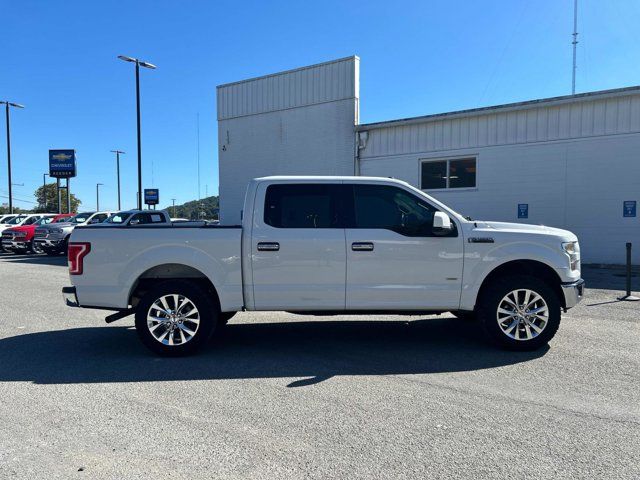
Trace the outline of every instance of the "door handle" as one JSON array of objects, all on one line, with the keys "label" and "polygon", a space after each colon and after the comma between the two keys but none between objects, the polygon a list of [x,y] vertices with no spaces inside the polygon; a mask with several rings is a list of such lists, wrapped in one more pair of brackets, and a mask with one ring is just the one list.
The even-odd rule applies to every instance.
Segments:
[{"label": "door handle", "polygon": [[351,246],[352,250],[355,251],[372,251],[374,250],[374,246],[373,242],[353,242]]},{"label": "door handle", "polygon": [[259,242],[257,245],[257,250],[260,251],[279,251],[281,245],[277,242]]}]

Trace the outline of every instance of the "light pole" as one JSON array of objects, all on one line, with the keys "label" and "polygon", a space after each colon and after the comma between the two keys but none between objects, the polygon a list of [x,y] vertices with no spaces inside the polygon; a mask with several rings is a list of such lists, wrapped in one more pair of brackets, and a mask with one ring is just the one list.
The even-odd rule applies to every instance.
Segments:
[{"label": "light pole", "polygon": [[140,66],[151,69],[156,69],[157,67],[152,64],[139,59],[121,55],[117,57],[123,61],[135,63],[136,93],[137,121],[137,142],[138,164],[138,193],[137,197],[138,205],[138,209],[142,209],[142,177],[141,142],[141,126],[140,103],[140,98],[139,75]]},{"label": "light pole", "polygon": [[175,205],[176,199],[174,198],[170,199],[172,200],[173,206],[173,217],[176,218],[176,214]]},{"label": "light pole", "polygon": [[99,186],[103,185],[105,185],[101,183],[97,183],[96,186],[96,211],[100,212],[99,201]]},{"label": "light pole", "polygon": [[12,186],[11,173],[11,159],[10,136],[10,124],[9,107],[24,108],[24,106],[20,104],[14,103],[7,101],[0,101],[0,105],[4,104],[6,108],[6,131],[7,153],[8,175],[8,185],[9,207],[9,213],[13,214]]},{"label": "light pole", "polygon": [[45,173],[43,175],[43,203],[45,212],[47,212],[47,206],[46,187],[46,177],[50,175]]},{"label": "light pole", "polygon": [[117,167],[117,181],[118,209],[120,212],[121,208],[121,199],[120,180],[120,171],[119,160],[120,154],[124,154],[127,152],[116,150],[111,150],[112,153],[116,153]]}]

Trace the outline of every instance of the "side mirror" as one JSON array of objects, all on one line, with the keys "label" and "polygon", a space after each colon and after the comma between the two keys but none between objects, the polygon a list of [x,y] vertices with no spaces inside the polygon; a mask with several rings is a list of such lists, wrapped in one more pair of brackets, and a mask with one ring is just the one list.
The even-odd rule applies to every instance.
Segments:
[{"label": "side mirror", "polygon": [[454,228],[449,217],[446,213],[442,212],[435,212],[433,220],[433,233],[437,235],[444,235],[450,232]]}]

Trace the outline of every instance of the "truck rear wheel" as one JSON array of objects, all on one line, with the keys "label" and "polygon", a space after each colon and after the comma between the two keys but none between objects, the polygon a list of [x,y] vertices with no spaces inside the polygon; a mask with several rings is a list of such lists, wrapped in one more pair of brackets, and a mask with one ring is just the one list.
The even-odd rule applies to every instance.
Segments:
[{"label": "truck rear wheel", "polygon": [[515,275],[502,278],[487,287],[482,294],[477,310],[478,317],[488,338],[493,342],[506,349],[522,351],[535,350],[545,345],[553,338],[559,327],[561,315],[561,309],[560,302],[552,288],[545,282],[535,277],[526,275]]},{"label": "truck rear wheel", "polygon": [[175,280],[161,283],[145,294],[138,304],[135,316],[135,325],[139,337],[146,347],[159,355],[168,356],[180,356],[192,354],[206,343],[213,333],[215,329],[219,314],[219,309],[212,300],[199,286],[192,282]]}]

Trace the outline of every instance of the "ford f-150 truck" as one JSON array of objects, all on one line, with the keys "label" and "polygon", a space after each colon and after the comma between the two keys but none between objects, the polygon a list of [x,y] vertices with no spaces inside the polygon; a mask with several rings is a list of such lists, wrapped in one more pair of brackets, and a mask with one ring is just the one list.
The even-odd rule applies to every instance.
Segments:
[{"label": "ford f-150 truck", "polygon": [[174,225],[82,226],[74,229],[69,246],[69,267],[72,286],[62,289],[67,305],[115,310],[107,322],[135,313],[135,325],[141,341],[154,352],[165,355],[188,355],[204,344],[235,312],[243,310],[280,310],[311,314],[357,313],[362,314],[421,314],[451,312],[460,317],[477,318],[489,338],[504,348],[526,351],[544,346],[558,331],[562,311],[575,306],[583,295],[578,238],[568,231],[542,226],[468,220],[432,197],[406,183],[392,179],[357,177],[269,177],[252,180],[245,195],[242,226]]}]

